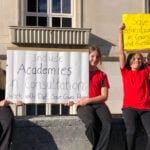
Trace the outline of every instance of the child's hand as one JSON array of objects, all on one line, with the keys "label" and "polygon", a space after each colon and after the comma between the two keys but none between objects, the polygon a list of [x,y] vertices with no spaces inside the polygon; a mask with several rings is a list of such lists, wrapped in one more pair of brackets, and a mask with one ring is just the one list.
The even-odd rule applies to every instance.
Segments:
[{"label": "child's hand", "polygon": [[88,98],[82,98],[77,101],[77,106],[84,106],[88,104]]},{"label": "child's hand", "polygon": [[21,101],[19,99],[16,103],[16,106],[23,106],[25,104]]},{"label": "child's hand", "polygon": [[123,23],[121,23],[119,27],[119,30],[122,31],[125,29],[125,24]]},{"label": "child's hand", "polygon": [[75,104],[74,103],[73,101],[69,101],[63,105],[67,106],[71,106]]},{"label": "child's hand", "polygon": [[1,107],[8,106],[10,106],[8,105],[13,103],[5,99],[4,98],[1,102],[0,100],[0,105]]}]

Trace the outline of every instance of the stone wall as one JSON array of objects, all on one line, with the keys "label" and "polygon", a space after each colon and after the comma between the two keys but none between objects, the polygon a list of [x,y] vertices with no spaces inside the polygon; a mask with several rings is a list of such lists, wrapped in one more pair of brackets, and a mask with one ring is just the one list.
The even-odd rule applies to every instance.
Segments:
[{"label": "stone wall", "polygon": [[[54,117],[50,116],[51,117],[46,117],[20,118],[16,118],[15,121],[15,125],[12,143],[12,150],[91,150],[91,145],[87,139],[84,133],[85,131],[84,125],[77,116],[58,116]],[[109,150],[125,150],[125,128],[124,123],[122,118],[114,117],[116,118],[113,118],[112,130],[110,139]],[[137,138],[136,143],[136,150],[143,150],[145,145],[146,140],[145,131],[140,127],[138,130]]]}]

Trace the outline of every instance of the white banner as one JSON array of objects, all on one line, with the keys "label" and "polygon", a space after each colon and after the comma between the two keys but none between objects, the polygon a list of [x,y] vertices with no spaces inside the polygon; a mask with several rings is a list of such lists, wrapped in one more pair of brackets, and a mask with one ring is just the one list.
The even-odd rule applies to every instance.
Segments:
[{"label": "white banner", "polygon": [[7,58],[6,81],[6,99],[16,103],[16,100],[21,100],[25,103],[64,103],[69,100],[73,100],[75,103],[78,98],[84,97],[88,97],[89,83],[89,69],[88,52],[55,52],[43,51],[39,51],[7,50]]}]

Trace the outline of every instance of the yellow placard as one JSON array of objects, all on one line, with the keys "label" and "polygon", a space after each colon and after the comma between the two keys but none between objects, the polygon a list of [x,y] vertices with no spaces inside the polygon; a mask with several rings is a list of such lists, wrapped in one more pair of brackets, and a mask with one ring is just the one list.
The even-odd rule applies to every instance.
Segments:
[{"label": "yellow placard", "polygon": [[124,49],[127,51],[135,51],[139,50],[141,51],[150,50],[150,14],[124,14],[122,17],[123,23],[125,23],[124,36]]}]

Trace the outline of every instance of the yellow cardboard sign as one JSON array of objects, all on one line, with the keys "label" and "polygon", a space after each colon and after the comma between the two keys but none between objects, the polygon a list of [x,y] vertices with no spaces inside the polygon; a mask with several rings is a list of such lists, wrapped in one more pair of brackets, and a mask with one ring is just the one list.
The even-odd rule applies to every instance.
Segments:
[{"label": "yellow cardboard sign", "polygon": [[133,51],[142,50],[142,51],[146,50],[150,50],[150,14],[124,14],[122,17],[123,23],[125,23],[124,36],[124,49],[127,51]]}]

